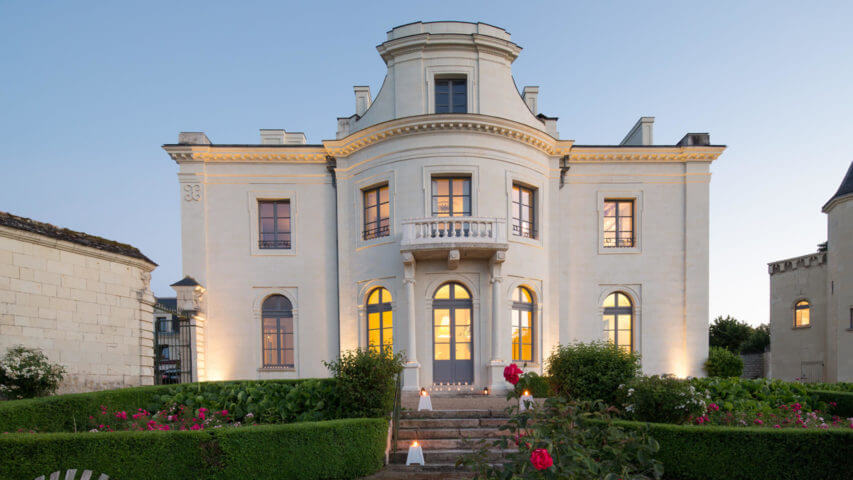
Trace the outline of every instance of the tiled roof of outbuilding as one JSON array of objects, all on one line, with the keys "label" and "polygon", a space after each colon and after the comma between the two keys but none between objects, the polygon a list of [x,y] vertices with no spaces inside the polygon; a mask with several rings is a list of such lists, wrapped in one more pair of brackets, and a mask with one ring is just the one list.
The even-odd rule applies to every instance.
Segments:
[{"label": "tiled roof of outbuilding", "polygon": [[11,228],[36,234],[108,252],[142,260],[156,266],[157,264],[141,253],[136,247],[85,233],[58,227],[48,223],[40,222],[27,218],[0,211],[0,226]]},{"label": "tiled roof of outbuilding", "polygon": [[200,286],[200,284],[193,278],[189,276],[185,276],[184,278],[170,285],[171,286]]}]

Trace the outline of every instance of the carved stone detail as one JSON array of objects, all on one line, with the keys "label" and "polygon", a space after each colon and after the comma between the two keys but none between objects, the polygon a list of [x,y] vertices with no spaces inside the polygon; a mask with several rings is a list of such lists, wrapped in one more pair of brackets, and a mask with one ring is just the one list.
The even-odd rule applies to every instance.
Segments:
[{"label": "carved stone detail", "polygon": [[201,184],[185,184],[183,187],[183,199],[186,201],[199,201],[201,198]]}]

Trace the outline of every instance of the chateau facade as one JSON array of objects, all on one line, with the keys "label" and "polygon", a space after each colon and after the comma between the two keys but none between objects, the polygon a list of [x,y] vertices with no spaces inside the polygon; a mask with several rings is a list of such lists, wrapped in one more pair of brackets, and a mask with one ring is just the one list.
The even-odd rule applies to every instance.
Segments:
[{"label": "chateau facade", "polygon": [[539,113],[538,87],[526,87],[519,94],[510,69],[521,49],[504,29],[480,23],[419,22],[394,28],[377,48],[389,70],[375,100],[368,87],[355,87],[355,115],[338,119],[337,138],[310,145],[303,134],[263,129],[259,145],[214,144],[202,133],[180,133],[179,142],[162,147],[179,166],[184,274],[192,279],[177,287],[179,309],[194,311],[200,341],[195,362],[198,379],[287,378],[326,376],[322,362],[355,347],[387,348],[405,353],[404,389],[411,390],[449,383],[504,390],[503,369],[511,361],[538,372],[556,344],[604,339],[641,353],[644,372],[699,376],[707,356],[709,204],[710,165],[725,149],[710,143],[708,134],[688,134],[676,144],[653,145],[653,117],[642,117],[619,144],[583,145],[559,137],[556,118]]},{"label": "chateau facade", "polygon": [[770,287],[771,372],[773,378],[811,382],[853,382],[853,162],[847,172],[834,196],[823,206],[822,211],[827,214],[827,242],[820,245],[818,252],[769,263]]}]

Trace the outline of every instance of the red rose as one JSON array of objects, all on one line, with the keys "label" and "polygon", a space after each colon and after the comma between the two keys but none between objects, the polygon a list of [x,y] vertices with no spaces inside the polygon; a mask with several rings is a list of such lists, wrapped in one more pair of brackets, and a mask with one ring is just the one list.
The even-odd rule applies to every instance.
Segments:
[{"label": "red rose", "polygon": [[553,465],[553,460],[552,458],[546,449],[535,449],[531,454],[530,460],[535,469],[539,470],[543,470],[548,468]]},{"label": "red rose", "polygon": [[520,374],[524,372],[515,364],[511,364],[505,367],[503,374],[506,381],[514,385],[518,384]]}]

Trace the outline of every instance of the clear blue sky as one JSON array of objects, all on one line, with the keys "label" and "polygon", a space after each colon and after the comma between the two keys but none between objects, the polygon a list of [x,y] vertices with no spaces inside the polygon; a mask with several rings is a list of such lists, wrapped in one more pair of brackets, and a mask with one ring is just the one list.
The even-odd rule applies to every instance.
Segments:
[{"label": "clear blue sky", "polygon": [[168,285],[181,277],[179,203],[176,166],[159,147],[177,140],[178,131],[204,131],[217,143],[256,143],[259,127],[304,131],[312,143],[335,137],[336,117],[354,113],[353,84],[370,84],[375,95],[386,71],[375,49],[391,27],[413,21],[452,20],[480,21],[504,27],[524,50],[513,67],[517,85],[540,85],[540,111],[558,117],[561,136],[587,144],[617,144],[640,115],[656,116],[655,143],[675,143],[686,131],[709,131],[714,143],[728,144],[729,150],[712,166],[711,209],[711,315],[731,314],[756,325],[768,320],[767,262],[810,252],[827,237],[821,206],[836,189],[853,156],[849,149],[853,134],[853,2],[459,2],[210,2],[66,2],[0,1],[0,210],[133,244],[159,264],[152,281],[157,295],[173,295]]}]

